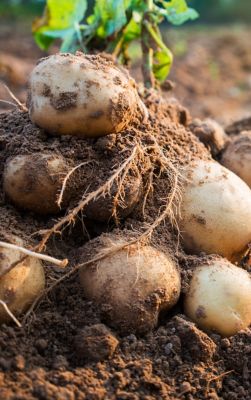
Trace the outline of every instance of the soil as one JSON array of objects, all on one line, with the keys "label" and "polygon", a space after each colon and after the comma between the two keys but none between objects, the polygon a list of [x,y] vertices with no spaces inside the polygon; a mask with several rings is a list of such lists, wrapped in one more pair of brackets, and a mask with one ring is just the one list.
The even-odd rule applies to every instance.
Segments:
[{"label": "soil", "polygon": [[[143,336],[129,332],[123,335],[107,326],[100,309],[86,299],[76,272],[55,287],[23,323],[22,328],[16,328],[14,324],[2,325],[0,331],[0,399],[15,400],[40,400],[119,399],[123,400],[184,399],[236,400],[251,398],[250,376],[251,330],[247,329],[230,338],[221,338],[218,334],[201,332],[183,313],[182,298],[187,288],[193,270],[200,261],[211,260],[203,255],[196,257],[186,255],[177,244],[177,233],[170,222],[157,227],[151,239],[153,245],[161,249],[170,252],[179,265],[182,277],[182,295],[180,301],[169,314],[161,315],[157,327]],[[68,208],[56,216],[46,217],[16,209],[1,191],[0,204],[1,235],[6,241],[11,233],[22,237],[28,246],[37,244],[42,236],[34,233],[52,227],[56,219],[61,218],[78,203],[89,182],[88,191],[92,191],[104,183],[114,170],[130,156],[136,137],[146,146],[153,145],[155,139],[175,166],[183,167],[195,157],[210,159],[210,153],[188,129],[191,118],[189,112],[169,95],[168,102],[161,99],[150,91],[144,99],[150,113],[149,122],[135,120],[132,126],[118,135],[110,135],[106,138],[86,140],[68,136],[54,138],[31,123],[27,113],[18,111],[0,115],[0,169],[1,181],[6,161],[16,155],[39,154],[43,152],[62,155],[71,168],[91,159],[95,162],[83,169],[79,168],[68,188],[76,193],[69,203]],[[154,191],[148,198],[144,214],[142,210],[142,197],[126,221],[95,222],[84,215],[60,234],[47,242],[46,253],[62,259],[67,257],[71,260],[67,272],[73,268],[74,260],[80,249],[90,239],[121,229],[135,236],[144,221],[150,224],[157,218],[159,207],[163,206],[172,187],[172,181],[166,170],[162,170],[160,154],[147,152],[147,158],[138,158],[128,171],[132,178],[137,171],[142,176],[143,194],[147,188],[149,172],[153,166],[156,173]],[[65,273],[47,264],[46,269],[48,287]],[[209,114],[208,110],[193,105],[189,96],[192,114],[202,118]],[[208,92],[199,94],[202,103]],[[222,111],[210,114],[219,118]],[[24,85],[19,85],[21,96]],[[151,160],[151,164],[144,163],[146,159]],[[238,103],[239,111],[244,103]],[[200,65],[193,73],[195,77]]]}]

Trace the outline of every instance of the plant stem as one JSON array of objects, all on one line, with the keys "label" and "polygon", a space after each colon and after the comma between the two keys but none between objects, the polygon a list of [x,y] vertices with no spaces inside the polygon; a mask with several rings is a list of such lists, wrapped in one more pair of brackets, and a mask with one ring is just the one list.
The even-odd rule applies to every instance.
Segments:
[{"label": "plant stem", "polygon": [[148,11],[152,11],[153,9],[153,4],[154,6],[153,0],[147,0]]},{"label": "plant stem", "polygon": [[146,27],[146,23],[150,24],[149,19],[149,14],[153,9],[153,4],[154,6],[153,0],[146,0],[147,10],[143,18],[142,23],[141,45],[142,51],[142,71],[144,83],[145,88],[151,88],[155,87],[155,78],[153,72],[153,50],[151,47],[151,41],[149,33],[147,28]]}]

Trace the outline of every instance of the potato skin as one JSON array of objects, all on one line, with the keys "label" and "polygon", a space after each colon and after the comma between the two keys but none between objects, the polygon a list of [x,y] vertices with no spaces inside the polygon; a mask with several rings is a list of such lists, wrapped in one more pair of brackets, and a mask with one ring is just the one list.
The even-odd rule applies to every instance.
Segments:
[{"label": "potato skin", "polygon": [[6,164],[3,177],[3,187],[6,194],[13,204],[19,208],[28,210],[42,215],[58,213],[60,209],[56,203],[58,193],[62,185],[62,179],[67,171],[67,166],[62,156],[60,156],[49,154],[35,154],[31,155],[23,155],[17,156],[8,161]]},{"label": "potato skin", "polygon": [[[0,277],[0,299],[4,301],[13,314],[17,316],[24,312],[28,307],[44,289],[45,285],[45,279],[44,270],[41,261],[35,258],[28,257],[20,264],[15,267],[6,274]],[[13,250],[2,248],[0,248],[0,271],[3,271],[5,267],[17,261],[23,257],[23,254],[17,250]],[[2,306],[0,304],[0,323],[9,322],[11,319]],[[15,240],[17,245],[23,245],[23,242],[19,240]]]},{"label": "potato skin", "polygon": [[246,182],[251,189],[251,131],[245,131],[233,138],[232,142],[228,145],[226,149],[223,153],[221,160],[221,163],[230,170],[232,171]]},{"label": "potato skin", "polygon": [[187,181],[184,182],[183,195],[181,206],[181,215],[179,219],[179,226],[184,246],[187,251],[196,254],[203,252],[208,254],[215,253],[223,256],[231,260],[238,259],[240,253],[244,250],[246,245],[251,241],[251,192],[248,186],[239,177],[216,162],[197,160],[188,168],[185,174]]},{"label": "potato skin", "polygon": [[150,246],[140,248],[136,245],[131,245],[129,248],[119,251],[96,264],[80,270],[80,280],[87,298],[93,300],[102,308],[105,318],[109,324],[123,333],[133,332],[140,333],[144,333],[154,328],[157,323],[160,310],[169,310],[178,300],[180,293],[180,276],[175,264],[171,257],[156,249]]},{"label": "potato skin", "polygon": [[64,53],[53,55],[41,60],[32,72],[29,83],[29,99],[28,104],[30,117],[33,122],[50,133],[65,135],[76,135],[82,137],[96,137],[119,132],[129,124],[137,109],[139,99],[134,81],[126,71],[116,66],[104,56],[86,55],[77,51],[76,55]]},{"label": "potato skin", "polygon": [[189,290],[185,298],[185,313],[201,328],[207,330],[214,330],[224,336],[230,336],[247,327],[251,324],[251,281],[250,274],[246,271],[237,267],[226,260],[222,259],[213,261],[209,261],[208,264],[202,265],[196,268],[193,275]]}]

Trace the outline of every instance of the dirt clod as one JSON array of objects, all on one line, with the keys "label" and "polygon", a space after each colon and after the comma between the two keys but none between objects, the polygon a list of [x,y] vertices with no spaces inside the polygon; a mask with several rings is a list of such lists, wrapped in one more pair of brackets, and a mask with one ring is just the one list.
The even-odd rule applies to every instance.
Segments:
[{"label": "dirt clod", "polygon": [[98,324],[88,327],[84,328],[76,337],[75,342],[75,346],[76,356],[80,359],[92,361],[100,361],[107,358],[111,358],[119,343],[119,342],[116,338],[106,326],[102,324]]}]

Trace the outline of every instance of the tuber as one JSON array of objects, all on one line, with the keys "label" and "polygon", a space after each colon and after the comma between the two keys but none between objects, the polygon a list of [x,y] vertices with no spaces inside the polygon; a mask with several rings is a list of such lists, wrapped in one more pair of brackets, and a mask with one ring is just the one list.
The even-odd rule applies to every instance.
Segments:
[{"label": "tuber", "polygon": [[137,93],[135,81],[129,75],[126,70],[118,67],[109,59],[104,56],[92,55],[85,55],[78,51],[76,55],[65,53],[50,56],[41,60],[32,72],[29,83],[29,98],[28,102],[30,118],[36,124],[50,133],[65,135],[76,135],[82,137],[96,137],[119,132],[127,126],[136,114],[138,106],[143,113],[145,109]]},{"label": "tuber", "polygon": [[[19,251],[0,247],[0,298],[7,306],[12,313],[17,316],[24,312],[27,308],[42,292],[45,286],[45,279],[44,270],[41,261],[33,257],[26,257],[24,261],[17,265],[8,272],[4,274],[5,268],[23,258],[23,254]],[[11,318],[2,305],[0,305],[0,323],[8,322]],[[20,246],[23,246],[23,241],[19,238],[13,237],[11,241]]]},{"label": "tuber", "polygon": [[224,259],[217,259],[196,267],[191,281],[190,288],[185,298],[185,313],[201,328],[207,330],[214,330],[224,336],[230,336],[247,327],[251,324],[251,281],[250,274],[246,271],[232,264]]},{"label": "tuber", "polygon": [[159,312],[163,310],[168,310],[174,306],[178,300],[180,293],[180,276],[175,263],[171,257],[158,250],[151,246],[140,247],[139,245],[129,245],[128,247],[121,249],[90,266],[82,268],[80,272],[80,278],[86,297],[94,302],[102,308],[105,318],[109,324],[124,333],[133,332],[144,333],[155,327],[158,321]]},{"label": "tuber", "polygon": [[218,254],[227,258],[231,261],[237,259],[251,240],[251,189],[238,176],[214,161],[209,161],[197,160],[190,165],[184,174],[186,181],[184,180],[183,195],[179,220],[179,227],[185,249],[189,252],[197,254],[201,252]]},{"label": "tuber", "polygon": [[59,212],[60,208],[57,204],[57,196],[62,184],[62,180],[68,169],[65,161],[62,156],[50,154],[35,154],[31,155],[18,155],[6,162],[3,178],[3,187],[6,194],[13,204],[19,208],[28,210],[40,214],[51,214]]}]

